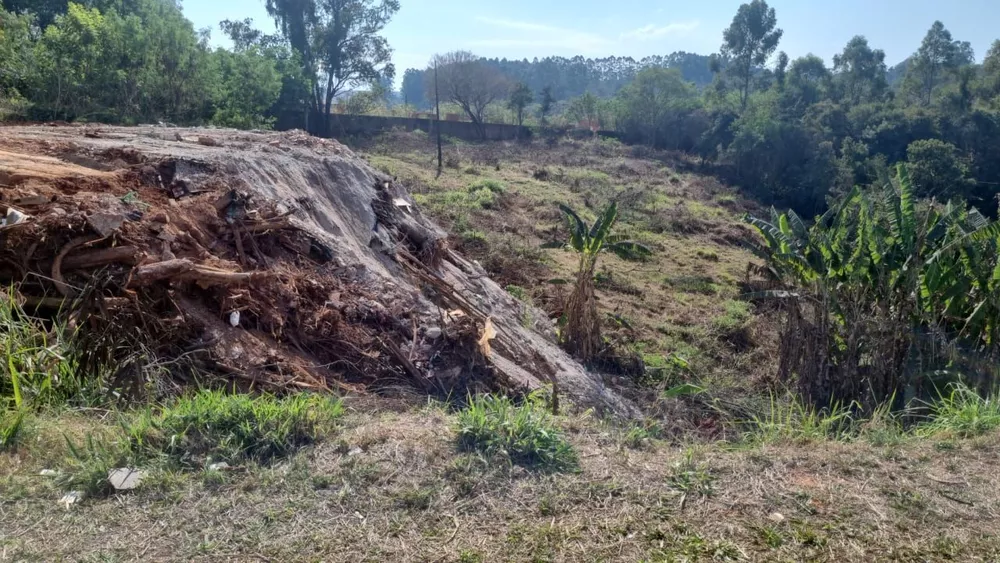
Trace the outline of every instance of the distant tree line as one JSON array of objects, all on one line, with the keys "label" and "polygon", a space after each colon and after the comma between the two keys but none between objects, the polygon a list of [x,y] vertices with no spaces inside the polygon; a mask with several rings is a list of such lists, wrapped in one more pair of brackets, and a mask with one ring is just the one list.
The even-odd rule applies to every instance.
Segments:
[{"label": "distant tree line", "polygon": [[[555,57],[516,60],[480,58],[485,65],[498,71],[514,84],[523,84],[537,93],[548,87],[554,99],[565,100],[581,96],[588,92],[599,97],[609,97],[634,80],[638,73],[645,68],[678,68],[685,79],[701,87],[711,84],[713,77],[709,67],[709,56],[684,52],[676,52],[666,56],[650,56],[637,60],[631,57],[586,58],[579,56],[571,58]],[[430,79],[426,69],[411,69],[405,71],[402,82],[400,96],[405,103],[420,109],[430,108],[434,100],[426,96],[427,84]]]}]

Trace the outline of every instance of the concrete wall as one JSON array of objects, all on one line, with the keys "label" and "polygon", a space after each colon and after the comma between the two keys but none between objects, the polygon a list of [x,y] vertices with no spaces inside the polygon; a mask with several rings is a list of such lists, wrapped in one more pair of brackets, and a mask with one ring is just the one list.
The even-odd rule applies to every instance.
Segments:
[{"label": "concrete wall", "polygon": [[[361,135],[376,134],[398,128],[408,131],[420,130],[430,134],[436,134],[436,121],[432,119],[335,114],[331,116],[330,130],[325,136],[318,131],[310,131],[323,136],[338,137],[348,135]],[[442,121],[440,122],[441,134],[463,140],[474,141],[483,139],[475,123],[459,121]],[[484,124],[486,140],[502,140],[525,139],[531,136],[530,128],[501,124]],[[321,123],[315,117],[313,123]]]}]

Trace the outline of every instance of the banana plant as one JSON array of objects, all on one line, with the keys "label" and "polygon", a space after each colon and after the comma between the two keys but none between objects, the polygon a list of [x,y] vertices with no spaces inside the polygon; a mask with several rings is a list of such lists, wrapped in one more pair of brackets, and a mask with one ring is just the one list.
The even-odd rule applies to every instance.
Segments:
[{"label": "banana plant", "polygon": [[[952,368],[961,361],[964,370],[970,365],[994,365],[987,384],[997,383],[1000,354],[1000,222],[991,222],[976,210],[957,202],[918,201],[905,165],[898,165],[895,183],[884,188],[854,189],[809,228],[792,212],[782,214],[772,209],[770,221],[747,216],[745,220],[759,232],[761,239],[748,245],[764,263],[747,271],[764,279],[771,290],[755,294],[757,298],[773,297],[792,302],[784,334],[788,343],[806,338],[802,346],[784,345],[782,363],[785,376],[795,374],[817,401],[829,402],[835,388],[848,393],[869,393],[870,397],[838,396],[844,400],[870,399],[887,400],[889,396],[913,397],[912,389],[927,365]],[[809,337],[822,342],[814,349]],[[915,363],[925,367],[909,369]]]},{"label": "banana plant", "polygon": [[569,233],[569,240],[545,244],[543,248],[561,248],[579,253],[579,263],[573,290],[567,302],[565,312],[565,326],[559,334],[565,347],[585,361],[589,361],[599,353],[601,345],[600,320],[597,312],[594,285],[594,276],[600,256],[605,253],[611,253],[625,260],[641,260],[651,255],[651,251],[647,246],[611,232],[619,218],[618,203],[612,202],[600,213],[593,225],[588,225],[575,210],[565,205],[558,206],[565,217]]}]

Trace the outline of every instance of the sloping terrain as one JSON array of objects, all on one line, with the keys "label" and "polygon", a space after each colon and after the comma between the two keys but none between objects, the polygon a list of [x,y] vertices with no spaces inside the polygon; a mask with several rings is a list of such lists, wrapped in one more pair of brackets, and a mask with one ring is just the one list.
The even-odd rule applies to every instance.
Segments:
[{"label": "sloping terrain", "polygon": [[557,204],[567,204],[589,221],[613,198],[622,212],[616,231],[647,244],[654,252],[645,262],[626,262],[609,253],[601,258],[597,276],[598,301],[609,346],[621,361],[601,367],[615,375],[615,384],[632,389],[647,408],[657,400],[653,390],[697,379],[717,393],[745,399],[747,389],[762,390],[762,384],[774,375],[774,323],[759,315],[753,306],[739,298],[748,267],[754,258],[741,244],[753,235],[740,219],[744,212],[760,213],[758,205],[741,197],[736,190],[698,171],[698,164],[681,155],[622,145],[614,140],[536,140],[530,143],[467,144],[451,139],[444,148],[445,168],[438,176],[433,139],[418,133],[393,133],[359,143],[359,150],[376,167],[405,185],[428,214],[449,231],[452,244],[480,262],[489,274],[525,302],[539,306],[552,318],[559,318],[569,287],[549,281],[573,279],[579,259],[570,252],[540,249],[541,244],[568,236]]},{"label": "sloping terrain", "polygon": [[[307,389],[407,386],[444,395],[472,388],[497,389],[539,388],[554,379],[573,401],[626,413],[632,410],[553,344],[551,324],[543,321],[526,328],[520,320],[524,307],[490,280],[480,268],[449,249],[443,233],[414,208],[404,187],[376,172],[338,142],[311,138],[301,133],[272,134],[166,128],[58,127],[13,127],[0,129],[0,181],[3,211],[19,215],[5,228],[0,245],[0,282],[15,283],[27,307],[77,307],[75,321],[90,328],[84,334],[102,343],[134,332],[143,336],[132,348],[152,348],[164,363],[189,357],[197,370],[254,385]],[[109,357],[106,363],[131,365],[127,358]]]}]

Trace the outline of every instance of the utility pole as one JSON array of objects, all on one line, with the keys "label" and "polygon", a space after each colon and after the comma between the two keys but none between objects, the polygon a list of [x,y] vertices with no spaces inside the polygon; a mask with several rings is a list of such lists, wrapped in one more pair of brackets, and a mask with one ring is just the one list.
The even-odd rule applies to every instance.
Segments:
[{"label": "utility pole", "polygon": [[437,131],[438,170],[437,175],[440,176],[443,169],[443,164],[442,144],[440,120],[440,104],[438,78],[438,61],[435,60],[434,70],[435,88],[436,114],[436,121],[435,123]]}]

